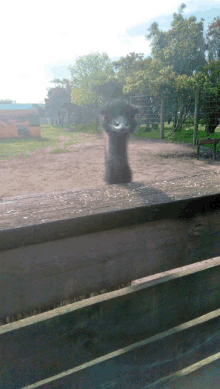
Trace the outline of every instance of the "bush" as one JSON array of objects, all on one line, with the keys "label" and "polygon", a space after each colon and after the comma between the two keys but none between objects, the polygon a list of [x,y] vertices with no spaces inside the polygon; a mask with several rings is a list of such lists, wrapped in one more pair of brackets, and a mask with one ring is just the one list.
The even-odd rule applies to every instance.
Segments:
[{"label": "bush", "polygon": [[76,131],[80,132],[84,132],[92,134],[96,134],[96,133],[100,134],[101,133],[101,129],[98,127],[96,131],[95,121],[91,122],[93,123],[83,124],[78,124],[76,125],[73,123],[70,124],[70,127]]},{"label": "bush", "polygon": [[194,126],[194,118],[193,116],[189,116],[184,123],[183,122],[182,129],[185,130],[187,128],[191,128],[189,127],[193,128]]}]

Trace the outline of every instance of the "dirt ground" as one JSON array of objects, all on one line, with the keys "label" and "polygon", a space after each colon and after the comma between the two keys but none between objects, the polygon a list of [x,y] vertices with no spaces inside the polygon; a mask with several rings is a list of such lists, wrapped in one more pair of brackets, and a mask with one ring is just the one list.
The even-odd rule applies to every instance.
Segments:
[{"label": "dirt ground", "polygon": [[[54,154],[50,153],[51,148],[31,152],[29,157],[15,157],[10,160],[0,160],[0,170],[1,178],[0,199],[25,195],[38,194],[94,188],[106,187],[104,180],[104,141],[101,135],[91,135],[88,142],[88,134],[81,134],[81,143],[67,147],[69,152]],[[213,153],[202,147],[200,160],[196,161],[196,148],[187,144],[179,144],[169,143],[165,140],[149,139],[140,139],[133,137],[129,139],[128,152],[129,160],[133,175],[133,182],[150,184],[162,189],[168,186],[173,188],[174,192],[178,189],[198,189],[205,193],[211,191],[218,192],[220,171],[219,154],[217,160],[213,160]],[[60,147],[69,140],[69,136],[61,136],[60,141]]]}]

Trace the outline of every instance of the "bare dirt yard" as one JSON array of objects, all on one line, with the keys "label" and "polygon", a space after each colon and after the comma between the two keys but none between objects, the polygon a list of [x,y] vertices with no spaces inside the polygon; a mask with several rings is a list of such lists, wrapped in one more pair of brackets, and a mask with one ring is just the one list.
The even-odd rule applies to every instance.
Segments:
[{"label": "bare dirt yard", "polygon": [[[1,224],[3,229],[15,225],[20,226],[35,222],[40,223],[59,218],[75,217],[104,211],[108,211],[160,202],[170,201],[220,192],[220,160],[218,154],[216,160],[213,159],[213,150],[201,147],[200,161],[196,159],[197,149],[188,144],[176,144],[156,139],[142,139],[134,137],[130,138],[128,146],[128,153],[130,165],[133,172],[133,182],[126,185],[106,185],[104,181],[104,141],[102,135],[80,134],[80,143],[65,148],[66,152],[55,154],[51,153],[52,149],[35,150],[27,157],[22,156],[0,161],[1,186],[0,191],[0,206]],[[60,137],[60,147],[63,148],[64,143],[69,139],[68,135]]]},{"label": "bare dirt yard", "polygon": [[[53,154],[51,148],[31,152],[29,157],[20,156],[12,158],[9,160],[0,160],[1,181],[0,198],[33,194],[94,188],[106,186],[104,179],[104,142],[102,136],[98,135],[91,135],[88,142],[88,134],[85,134],[87,140],[83,142],[83,134],[81,134],[81,143],[67,147],[68,152]],[[128,150],[129,160],[133,173],[133,182],[141,182],[148,183],[164,188],[171,185],[174,192],[179,188],[188,188],[192,187],[202,191],[214,188],[210,180],[208,187],[203,183],[202,176],[215,178],[215,184],[219,185],[220,164],[219,157],[213,161],[212,152],[204,148],[201,151],[200,161],[196,161],[196,148],[187,144],[179,144],[169,143],[165,140],[151,139],[140,139],[133,137],[129,139]],[[63,148],[63,143],[68,141],[68,136],[63,136],[60,140],[60,147]],[[193,181],[193,186],[189,183]]]}]

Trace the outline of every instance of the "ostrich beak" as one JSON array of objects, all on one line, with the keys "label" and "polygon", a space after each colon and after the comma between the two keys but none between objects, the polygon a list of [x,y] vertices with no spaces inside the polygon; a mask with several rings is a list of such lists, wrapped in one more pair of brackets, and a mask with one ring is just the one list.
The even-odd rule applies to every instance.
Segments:
[{"label": "ostrich beak", "polygon": [[113,118],[112,123],[111,125],[110,123],[110,127],[115,131],[119,131],[123,130],[127,129],[126,130],[130,128],[131,127],[127,124],[127,120],[124,116],[120,116],[116,118]]}]

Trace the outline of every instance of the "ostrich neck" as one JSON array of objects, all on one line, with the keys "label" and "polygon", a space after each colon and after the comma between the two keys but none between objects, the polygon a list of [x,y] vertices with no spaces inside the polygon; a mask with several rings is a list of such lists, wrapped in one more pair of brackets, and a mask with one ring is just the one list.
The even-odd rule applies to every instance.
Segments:
[{"label": "ostrich neck", "polygon": [[112,134],[115,136],[110,135],[110,137],[108,134],[109,150],[109,159],[114,160],[116,159],[119,160],[127,161],[127,141],[128,135],[119,136],[116,134]]}]

